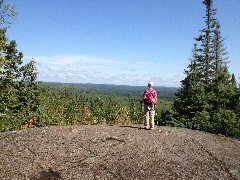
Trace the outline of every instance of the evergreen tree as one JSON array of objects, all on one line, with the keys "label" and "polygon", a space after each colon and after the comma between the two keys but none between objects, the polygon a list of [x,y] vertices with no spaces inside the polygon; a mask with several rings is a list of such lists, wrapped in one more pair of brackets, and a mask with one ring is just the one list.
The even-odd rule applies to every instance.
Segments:
[{"label": "evergreen tree", "polygon": [[174,108],[181,114],[190,118],[191,116],[192,118],[194,114],[193,114],[197,109],[202,108],[197,103],[195,107],[194,104],[194,103],[198,101],[194,100],[198,97],[195,96],[197,95],[196,92],[200,92],[199,86],[200,78],[201,78],[197,67],[197,53],[196,49],[197,45],[195,43],[192,53],[192,59],[190,59],[190,63],[185,71],[186,77],[185,79],[181,81],[182,85],[181,84],[181,88],[179,91],[176,95],[177,97],[174,102]]},{"label": "evergreen tree", "polygon": [[201,34],[199,36],[196,40],[200,42],[201,48],[197,49],[200,55],[199,56],[198,63],[199,69],[202,75],[202,81],[205,88],[209,86],[211,82],[213,74],[212,68],[213,64],[213,58],[214,60],[212,45],[214,27],[216,26],[216,20],[214,16],[216,13],[216,9],[213,9],[212,6],[212,0],[204,0],[203,3],[206,7],[205,18],[204,16],[206,26],[204,29],[200,30]]},{"label": "evergreen tree", "polygon": [[[200,30],[200,34],[198,38],[195,38],[196,43],[192,52],[192,58],[187,70],[185,72],[186,78],[180,82],[182,83],[181,88],[176,95],[178,97],[174,100],[173,111],[175,121],[180,121],[177,124],[183,125],[188,128],[203,130],[216,133],[220,133],[230,135],[239,135],[240,129],[239,113],[237,112],[239,109],[239,92],[236,86],[236,80],[234,75],[230,75],[227,65],[228,61],[227,52],[224,46],[224,40],[221,35],[220,24],[215,17],[216,13],[216,9],[213,9],[213,0],[204,0],[203,3],[206,7],[206,14],[204,18],[206,26],[204,29]],[[171,117],[171,121],[173,121],[171,116],[169,114],[166,116]],[[199,44],[201,48],[198,48]]]}]

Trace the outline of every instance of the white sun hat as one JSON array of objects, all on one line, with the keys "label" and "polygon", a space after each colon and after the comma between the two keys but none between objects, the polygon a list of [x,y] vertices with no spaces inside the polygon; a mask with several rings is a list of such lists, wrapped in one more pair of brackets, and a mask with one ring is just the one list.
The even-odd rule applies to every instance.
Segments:
[{"label": "white sun hat", "polygon": [[149,85],[152,86],[153,86],[153,82],[149,82],[148,85],[149,87]]}]

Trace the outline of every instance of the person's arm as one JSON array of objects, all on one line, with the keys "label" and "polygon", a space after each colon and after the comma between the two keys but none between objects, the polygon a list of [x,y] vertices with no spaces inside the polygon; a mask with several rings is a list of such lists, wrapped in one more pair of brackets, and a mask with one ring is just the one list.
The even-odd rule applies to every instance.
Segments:
[{"label": "person's arm", "polygon": [[157,96],[154,97],[156,104],[157,102]]},{"label": "person's arm", "polygon": [[157,93],[156,90],[154,96],[155,104],[157,104],[157,99],[158,101],[157,97]]},{"label": "person's arm", "polygon": [[146,95],[143,95],[143,100],[146,99]]},{"label": "person's arm", "polygon": [[141,102],[142,103],[143,103],[145,98],[146,98],[146,91],[144,91],[143,96]]},{"label": "person's arm", "polygon": [[157,92],[156,91],[156,97],[155,95],[156,104],[158,100],[157,96]]},{"label": "person's arm", "polygon": [[146,91],[144,91],[143,96],[143,100],[146,99]]}]

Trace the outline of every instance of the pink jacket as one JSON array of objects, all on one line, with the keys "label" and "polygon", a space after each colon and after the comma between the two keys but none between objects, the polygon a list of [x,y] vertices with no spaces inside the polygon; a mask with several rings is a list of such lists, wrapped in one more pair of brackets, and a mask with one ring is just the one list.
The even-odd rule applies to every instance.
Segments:
[{"label": "pink jacket", "polygon": [[143,95],[144,99],[146,99],[151,102],[153,103],[151,104],[156,104],[157,102],[156,103],[157,97],[157,92],[153,89],[149,89],[145,90]]}]

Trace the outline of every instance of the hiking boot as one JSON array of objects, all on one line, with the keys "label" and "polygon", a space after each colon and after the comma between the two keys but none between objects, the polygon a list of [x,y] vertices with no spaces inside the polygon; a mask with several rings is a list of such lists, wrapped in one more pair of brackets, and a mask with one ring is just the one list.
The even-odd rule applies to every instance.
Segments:
[{"label": "hiking boot", "polygon": [[148,126],[146,126],[145,129],[148,130],[151,128]]}]

